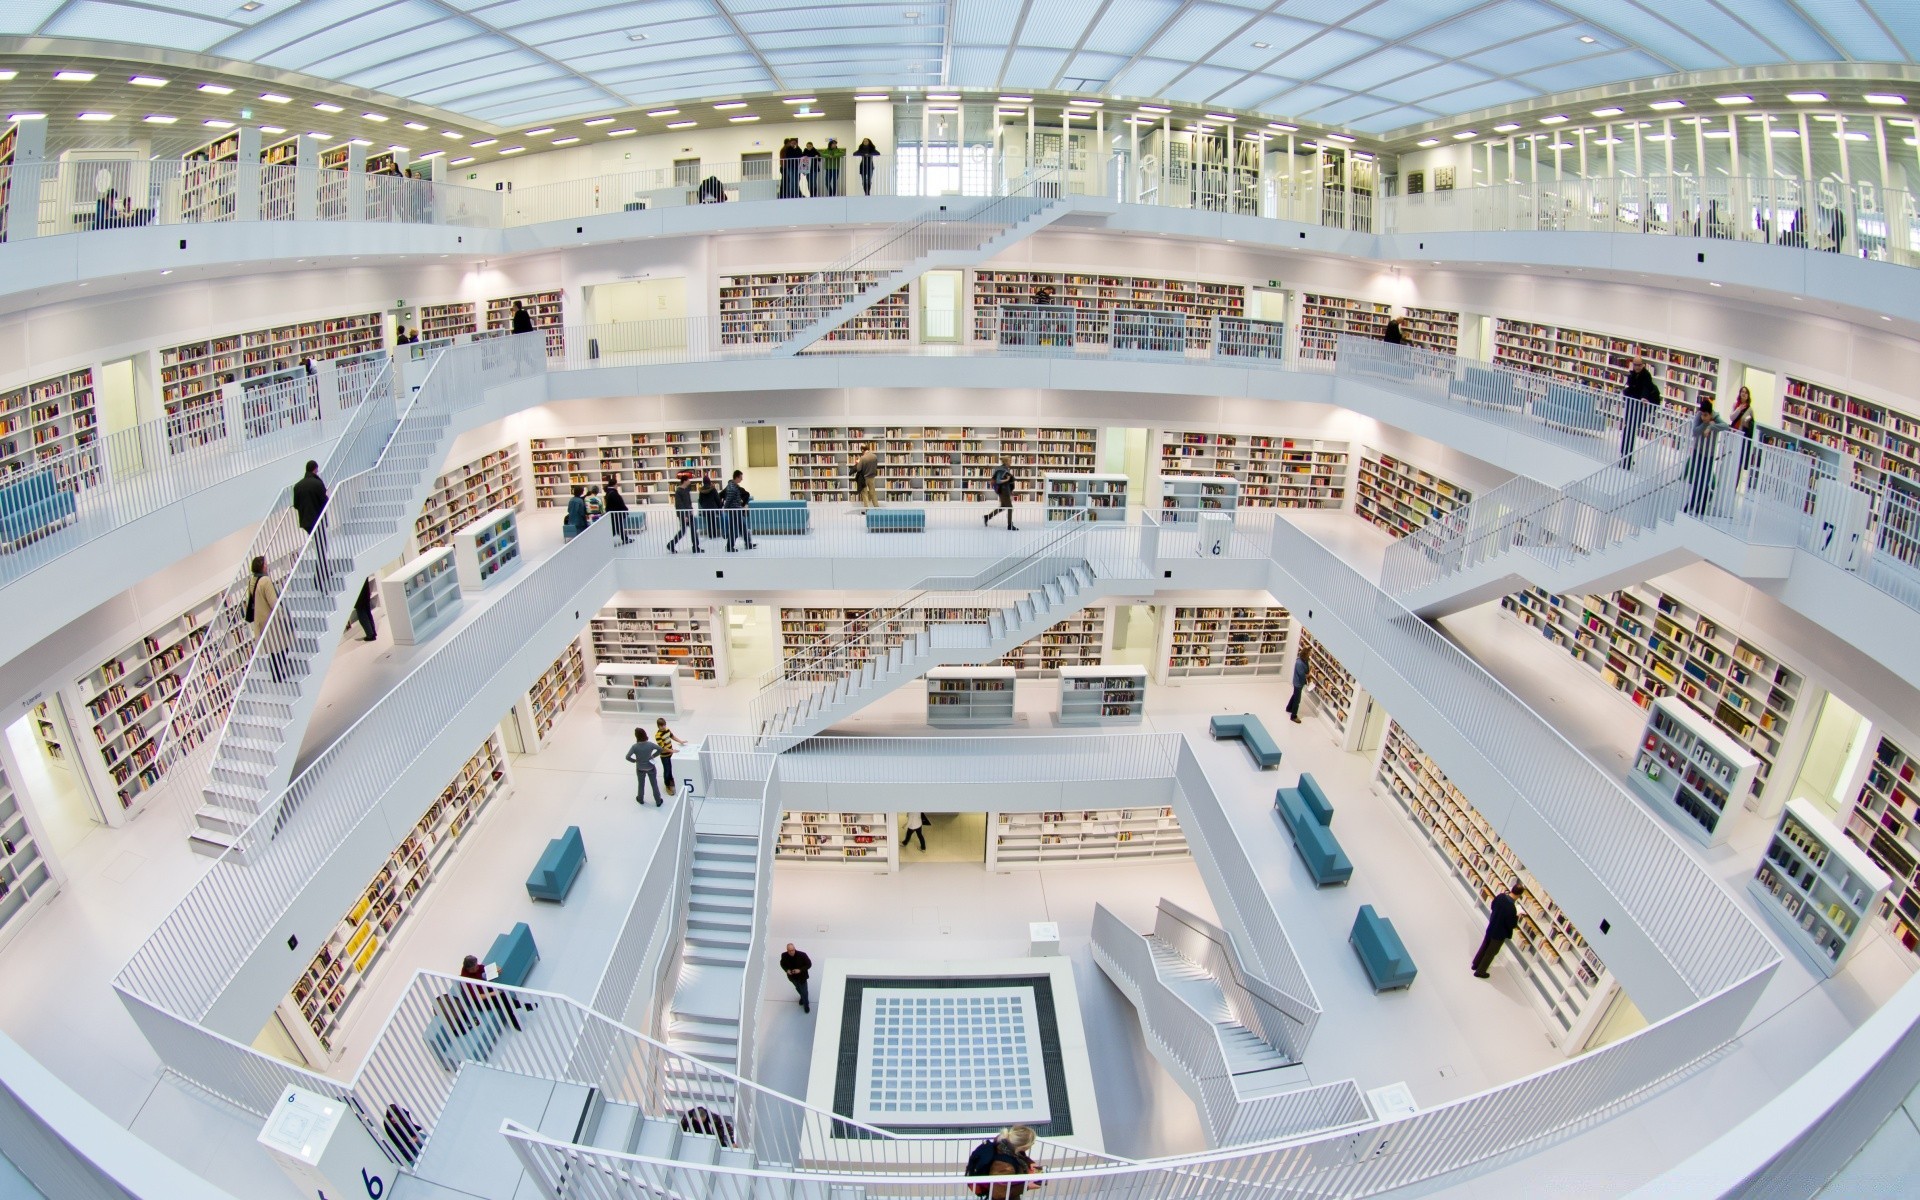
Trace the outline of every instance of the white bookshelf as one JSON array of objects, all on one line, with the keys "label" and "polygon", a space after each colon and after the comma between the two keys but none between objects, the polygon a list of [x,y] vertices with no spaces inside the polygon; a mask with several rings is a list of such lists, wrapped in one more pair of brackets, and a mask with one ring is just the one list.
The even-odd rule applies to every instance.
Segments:
[{"label": "white bookshelf", "polygon": [[1059,674],[1061,692],[1057,719],[1060,724],[1138,724],[1144,719],[1147,672],[1143,666],[1116,666],[1061,667]]},{"label": "white bookshelf", "polygon": [[866,445],[875,445],[880,473],[874,487],[883,501],[897,503],[955,502],[984,504],[992,498],[989,483],[993,470],[1005,460],[1015,473],[1015,500],[1028,502],[1040,499],[1043,473],[1053,470],[1091,471],[1099,462],[1098,430],[1086,427],[883,425],[860,426],[794,426],[786,430],[789,498],[820,501],[848,501],[852,495],[850,467]]},{"label": "white bookshelf", "polygon": [[305,360],[322,361],[385,348],[384,316],[376,311],[222,335],[162,348],[159,352],[159,376],[170,445],[174,452],[220,440],[228,434],[220,398],[220,383],[230,374],[237,383],[301,366]]},{"label": "white bookshelf", "polygon": [[496,732],[474,753],[396,847],[308,965],[280,1008],[283,1022],[312,1066],[323,1067],[338,1059],[344,1018],[408,918],[421,907],[427,889],[464,842],[464,835],[492,800],[512,788],[506,757]]},{"label": "white bookshelf", "polygon": [[1300,633],[1298,653],[1307,656],[1309,673],[1308,680],[1317,702],[1315,706],[1322,718],[1331,725],[1337,738],[1344,742],[1348,735],[1348,726],[1363,695],[1351,673],[1304,626]]},{"label": "white bookshelf", "polygon": [[8,941],[29,913],[40,906],[57,891],[58,884],[4,768],[0,768],[0,946]]},{"label": "white bookshelf", "polygon": [[1074,519],[1083,511],[1091,515],[1081,519],[1102,522],[1125,522],[1127,515],[1127,495],[1130,479],[1124,474],[1049,474],[1045,476],[1046,519],[1049,523]]},{"label": "white bookshelf", "polygon": [[1691,837],[1713,847],[1725,842],[1734,824],[1728,818],[1729,805],[1748,794],[1760,761],[1695,711],[1671,698],[1656,699],[1640,740],[1630,778],[1640,795]]},{"label": "white bookshelf", "polygon": [[[971,272],[975,340],[992,340],[995,328],[995,310],[1004,305],[1031,305],[1034,288],[1044,285],[1054,289],[1054,305],[1085,311],[1129,310],[1185,314],[1190,345],[1205,346],[1211,341],[1212,327],[1219,318],[1244,318],[1246,289],[1243,285],[1134,275],[1090,274],[1050,271],[981,269]],[[1097,333],[1092,340],[1104,342],[1104,333]]]},{"label": "white bookshelf", "polygon": [[1300,335],[1300,358],[1311,361],[1335,361],[1337,354],[1337,338],[1343,334],[1377,340],[1384,335],[1386,324],[1392,313],[1392,305],[1337,296],[1303,293],[1301,298]]},{"label": "white bookshelf", "polygon": [[486,304],[486,326],[488,330],[511,330],[513,301],[521,301],[525,310],[531,317],[534,330],[545,333],[546,350],[549,357],[565,353],[563,292],[557,289],[489,299]]},{"label": "white bookshelf", "polygon": [[1502,959],[1513,963],[1531,986],[1522,989],[1543,1020],[1554,1043],[1570,1056],[1584,1048],[1618,987],[1600,959],[1507,844],[1396,721],[1390,722],[1376,771],[1376,781],[1393,797],[1433,850],[1464,900],[1482,918],[1495,894],[1506,890],[1514,878],[1521,879],[1526,893],[1519,903],[1519,923]]},{"label": "white bookshelf", "polygon": [[415,554],[449,543],[454,533],[494,510],[519,508],[522,501],[517,446],[507,446],[439,475],[415,523],[414,538]]},{"label": "white bookshelf", "polygon": [[1007,666],[936,667],[926,673],[928,724],[937,727],[970,726],[1006,726],[1015,723],[1015,668]]},{"label": "white bookshelf", "polygon": [[453,541],[459,585],[465,591],[476,592],[492,586],[517,570],[523,561],[516,511],[502,508],[486,514],[454,534]]},{"label": "white bookshelf", "polygon": [[594,659],[600,663],[667,665],[677,669],[683,678],[705,683],[724,683],[727,674],[724,653],[724,637],[716,634],[716,612],[711,607],[612,607],[603,610],[589,624]]},{"label": "white bookshelf", "polygon": [[[1081,609],[1003,655],[997,664],[1013,668],[1019,678],[1048,678],[1069,667],[1095,666],[1102,662],[1105,651],[1109,608],[1095,605]],[[794,657],[818,643],[840,643],[852,631],[863,628],[862,617],[870,609],[811,606],[781,608],[780,617],[782,657]],[[909,636],[944,622],[985,622],[990,610],[983,608],[914,608],[886,638],[886,648],[904,644]],[[878,642],[848,649],[856,660],[863,660],[874,653]]]},{"label": "white bookshelf", "polygon": [[1451,356],[1458,354],[1461,315],[1458,311],[1413,307],[1408,307],[1400,317],[1403,335],[1410,346]]},{"label": "white bookshelf", "polygon": [[1473,492],[1438,475],[1379,450],[1363,446],[1355,488],[1355,513],[1399,539],[1432,521],[1443,518],[1471,501]]},{"label": "white bookshelf", "polygon": [[675,717],[681,714],[678,698],[679,671],[675,667],[639,664],[600,663],[594,669],[598,711],[604,715],[653,716]]},{"label": "white bookshelf", "polygon": [[1094,865],[1190,857],[1190,850],[1171,806],[1142,806],[1138,807],[1017,813],[988,812],[987,870],[1000,872],[1072,864]]},{"label": "white bookshelf", "polygon": [[1201,515],[1220,515],[1232,520],[1239,501],[1240,484],[1238,480],[1230,477],[1180,476],[1162,476],[1160,480],[1161,490],[1160,519],[1163,524],[1195,524]]},{"label": "white bookshelf", "polygon": [[469,301],[420,306],[418,313],[420,339],[425,342],[478,333],[478,328],[474,303]]},{"label": "white bookshelf", "polygon": [[1167,678],[1278,675],[1284,674],[1288,660],[1286,650],[1292,622],[1289,611],[1277,606],[1214,606],[1177,606],[1173,608],[1165,660]]},{"label": "white bookshelf", "polygon": [[775,846],[775,863],[888,874],[898,868],[898,850],[893,813],[873,812],[783,811]]},{"label": "white bookshelf", "polygon": [[586,665],[581,639],[576,636],[537,679],[517,705],[523,744],[521,750],[526,753],[538,753],[549,745],[554,725],[585,687]]},{"label": "white bookshelf", "polygon": [[74,489],[100,482],[93,370],[88,366],[0,392],[0,480],[31,469],[48,460],[59,460],[55,468],[60,487]]},{"label": "white bookshelf", "polygon": [[414,559],[380,581],[382,603],[388,625],[396,644],[411,645],[425,641],[444,629],[461,608],[461,590],[453,546],[442,546]]},{"label": "white bookshelf", "polygon": [[[791,289],[815,278],[811,272],[761,273],[721,276],[718,293],[721,345],[779,344],[789,336],[788,310]],[[825,341],[907,341],[912,336],[910,290],[901,287],[825,336]],[[809,294],[808,304],[828,303],[836,306],[856,299],[867,286],[875,285],[883,278],[880,272],[856,271],[839,274],[826,297]]]},{"label": "white bookshelf", "polygon": [[1605,333],[1502,318],[1495,321],[1494,362],[1618,395],[1623,390],[1633,357],[1643,357],[1668,403],[1691,409],[1701,400],[1717,398],[1721,361],[1713,356]]},{"label": "white bookshelf", "polygon": [[1242,507],[1337,509],[1343,506],[1347,491],[1350,447],[1346,442],[1272,435],[1175,429],[1161,431],[1160,475],[1235,478],[1241,485],[1236,501]]},{"label": "white bookshelf", "polygon": [[593,434],[531,439],[532,488],[537,507],[565,507],[575,484],[585,487],[590,495],[599,493],[606,476],[612,475],[629,505],[669,504],[675,479],[682,472],[710,471],[718,485],[727,478],[725,448],[727,433],[721,427]]},{"label": "white bookshelf", "polygon": [[1920,764],[1893,740],[1882,735],[1845,825],[1845,834],[1891,877],[1891,890],[1878,911],[1893,938],[1909,956],[1920,955]]},{"label": "white bookshelf", "polygon": [[1869,916],[1884,902],[1893,879],[1807,799],[1794,797],[1783,809],[1762,860],[1747,887],[1761,902],[1762,909],[1827,976],[1838,971],[1862,942]]},{"label": "white bookshelf", "polygon": [[1920,418],[1902,413],[1886,405],[1797,378],[1786,377],[1782,402],[1782,426],[1787,432],[1850,455],[1858,483],[1880,492],[1892,478],[1905,482],[1909,492],[1920,485]]}]

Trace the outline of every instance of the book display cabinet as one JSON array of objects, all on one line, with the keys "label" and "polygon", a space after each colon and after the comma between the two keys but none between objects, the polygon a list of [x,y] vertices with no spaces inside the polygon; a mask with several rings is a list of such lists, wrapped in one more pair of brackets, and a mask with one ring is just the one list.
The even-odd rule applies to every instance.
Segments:
[{"label": "book display cabinet", "polygon": [[1144,718],[1147,670],[1139,666],[1107,666],[1066,667],[1059,670],[1061,691],[1057,719],[1060,724],[1139,724]]},{"label": "book display cabinet", "polygon": [[1885,922],[1894,941],[1908,954],[1920,956],[1920,765],[1894,740],[1882,735],[1851,811],[1845,816],[1845,835],[1890,877],[1889,891],[1878,907],[1878,916]]},{"label": "book display cabinet", "polygon": [[1127,516],[1127,498],[1130,478],[1123,474],[1050,474],[1045,476],[1046,519],[1049,523],[1077,519],[1090,521],[1125,523]]},{"label": "book display cabinet", "polygon": [[416,554],[448,544],[454,533],[484,515],[500,509],[518,509],[522,500],[517,448],[510,446],[489,453],[440,475],[415,522],[414,535]]},{"label": "book display cabinet", "polygon": [[1472,501],[1472,492],[1440,476],[1373,448],[1362,448],[1355,490],[1355,513],[1399,539],[1430,522],[1446,517]]},{"label": "book display cabinet", "polygon": [[1300,337],[1300,358],[1309,361],[1334,361],[1337,356],[1337,338],[1343,334],[1379,341],[1393,312],[1391,305],[1336,296],[1303,293],[1301,298]]},{"label": "book display cabinet", "polygon": [[1165,675],[1170,678],[1283,675],[1288,661],[1286,651],[1292,620],[1287,609],[1275,606],[1177,606],[1171,609],[1171,625]]},{"label": "book display cabinet", "polygon": [[1766,913],[1826,976],[1836,973],[1863,941],[1870,915],[1884,902],[1893,879],[1807,799],[1791,799],[1780,816],[1762,860],[1748,886]]},{"label": "book display cabinet", "polygon": [[605,476],[612,475],[629,506],[670,503],[674,482],[680,473],[710,471],[717,485],[723,485],[728,475],[724,451],[727,433],[717,428],[611,433],[533,439],[529,442],[535,502],[538,507],[566,507],[573,485],[582,485],[590,495],[600,492]]},{"label": "book display cabinet", "polygon": [[602,610],[589,624],[595,662],[604,663],[667,665],[677,669],[683,678],[705,683],[723,682],[726,675],[721,649],[725,639],[716,635],[716,612],[710,607],[614,607]]},{"label": "book display cabinet", "polygon": [[1007,726],[1015,723],[1015,669],[1007,666],[939,667],[926,672],[927,724],[938,727],[967,726]]},{"label": "book display cabinet", "polygon": [[101,474],[96,441],[98,434],[92,368],[82,368],[0,392],[0,480],[34,468],[40,464],[51,462],[60,487],[70,490],[99,483]]},{"label": "book display cabinet", "polygon": [[793,864],[885,874],[897,869],[898,850],[893,813],[871,812],[783,811],[773,856],[777,864]]},{"label": "book display cabinet", "polygon": [[[811,272],[737,274],[721,277],[718,295],[721,342],[723,346],[773,344],[785,341],[794,331],[787,316],[792,289],[815,278]],[[902,286],[826,335],[824,341],[902,342],[912,337],[910,290]],[[853,271],[837,276],[826,296],[808,296],[809,307],[825,302],[837,306],[849,302],[883,278],[879,272]]]},{"label": "book display cabinet", "polygon": [[1145,806],[1124,808],[988,814],[988,871],[1028,870],[1068,864],[1105,865],[1151,859],[1189,858],[1190,850],[1172,807]]},{"label": "book display cabinet", "polygon": [[1350,444],[1317,439],[1224,432],[1167,430],[1161,432],[1160,475],[1234,478],[1240,482],[1238,504],[1243,507],[1338,509],[1343,506],[1347,489]]},{"label": "book display cabinet", "polygon": [[1668,696],[1654,701],[1629,777],[1637,792],[1665,817],[1695,839],[1712,846],[1722,844],[1731,832],[1730,803],[1748,796],[1759,760],[1693,710]]},{"label": "book display cabinet", "polygon": [[418,328],[421,341],[428,342],[478,333],[475,304],[469,301],[420,306],[417,315],[420,323]]},{"label": "book display cabinet", "polygon": [[447,627],[462,607],[462,594],[453,546],[441,546],[414,559],[379,581],[381,599],[389,630],[396,644],[411,645],[426,641]]},{"label": "book display cabinet", "polygon": [[476,521],[455,533],[453,543],[460,586],[464,591],[475,592],[492,586],[517,570],[523,561],[516,512],[511,509],[502,509],[485,514]]},{"label": "book display cabinet", "polygon": [[1182,476],[1164,476],[1160,478],[1161,496],[1159,518],[1163,524],[1196,524],[1201,515],[1220,515],[1231,521],[1239,502],[1240,485],[1237,479],[1226,477]]},{"label": "book display cabinet", "polygon": [[1499,364],[1616,394],[1623,390],[1632,358],[1644,358],[1667,403],[1691,409],[1702,399],[1717,399],[1721,366],[1719,358],[1649,342],[1604,333],[1502,318],[1495,321],[1494,361]]},{"label": "book display cabinet", "polygon": [[680,715],[678,696],[679,671],[675,667],[643,664],[602,663],[593,668],[598,709],[603,715],[674,717]]},{"label": "book display cabinet", "polygon": [[[1034,289],[1043,285],[1054,290],[1053,305],[1084,311],[1130,310],[1184,314],[1189,344],[1201,347],[1210,343],[1213,323],[1220,318],[1240,318],[1245,316],[1246,289],[1243,285],[1142,276],[1041,271],[980,269],[972,272],[972,287],[975,340],[993,340],[996,328],[995,310],[1003,306],[1031,306]],[[1104,335],[1096,332],[1091,340],[1104,342]]]}]

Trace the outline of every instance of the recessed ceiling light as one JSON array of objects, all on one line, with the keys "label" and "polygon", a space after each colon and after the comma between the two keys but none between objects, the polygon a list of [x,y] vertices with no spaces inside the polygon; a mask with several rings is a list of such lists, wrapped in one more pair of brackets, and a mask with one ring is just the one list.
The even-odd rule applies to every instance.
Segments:
[{"label": "recessed ceiling light", "polygon": [[1466,130],[1454,133],[1451,137],[1455,140],[1466,140],[1478,136],[1477,131],[1473,130]]},{"label": "recessed ceiling light", "polygon": [[[927,101],[940,102],[957,102],[961,100],[961,96],[958,94],[944,93],[940,94],[928,93],[926,97]],[[785,103],[794,103],[797,101],[789,100]]]},{"label": "recessed ceiling light", "polygon": [[443,130],[442,136],[449,139],[457,139],[466,136],[459,132],[451,130]]},{"label": "recessed ceiling light", "polygon": [[1027,104],[1032,103],[1034,97],[1021,95],[1002,95],[997,98],[999,103],[1008,104]]},{"label": "recessed ceiling light", "polygon": [[1563,141],[1550,144],[1550,148],[1557,151],[1571,150],[1575,148],[1573,143]]},{"label": "recessed ceiling light", "polygon": [[1440,144],[1439,139],[1429,138],[1418,141],[1417,146],[1421,148],[1429,148]]},{"label": "recessed ceiling light", "polygon": [[1256,41],[1252,43],[1251,42],[1252,48],[1264,50],[1270,48],[1270,43],[1265,41]]},{"label": "recessed ceiling light", "polygon": [[[161,114],[148,114],[143,119],[145,123],[150,123],[168,125],[177,123],[178,118],[171,115]],[[18,119],[22,114],[14,114],[14,119]]]},{"label": "recessed ceiling light", "polygon": [[1584,34],[1579,36],[1579,41],[1584,44],[1597,44],[1597,38],[1591,35]]},{"label": "recessed ceiling light", "polygon": [[1073,107],[1090,108],[1098,108],[1103,107],[1104,101],[1080,99],[1073,99],[1068,101],[1068,104]]},{"label": "recessed ceiling light", "polygon": [[[666,127],[670,129],[677,129],[690,128],[696,126],[698,122],[691,120],[669,122]],[[613,130],[608,136],[622,136],[634,133],[634,129]]]},{"label": "recessed ceiling light", "polygon": [[371,112],[364,112],[361,117],[365,120],[376,123],[383,123],[389,120],[388,116]]},{"label": "recessed ceiling light", "polygon": [[[1322,140],[1336,142],[1344,144],[1351,144],[1355,142],[1354,138],[1349,136],[1331,133],[1322,135]],[[1467,136],[1473,136],[1472,132],[1468,132]]]},{"label": "recessed ceiling light", "polygon": [[1505,133],[1512,132],[1521,128],[1520,123],[1508,122],[1493,126],[1494,133]]},{"label": "recessed ceiling light", "polygon": [[890,95],[885,93],[864,93],[855,95],[854,100],[862,102],[880,102],[890,100]]},{"label": "recessed ceiling light", "polygon": [[714,104],[712,107],[717,111],[727,111],[739,109],[747,107],[746,102],[738,101]]},{"label": "recessed ceiling light", "polygon": [[92,82],[96,77],[95,72],[80,70],[59,70],[53,73],[53,78],[57,81],[80,82]]},{"label": "recessed ceiling light", "polygon": [[1670,111],[1685,108],[1685,102],[1676,98],[1652,102],[1649,106],[1653,111]]},{"label": "recessed ceiling light", "polygon": [[217,119],[208,119],[203,121],[203,125],[207,127],[222,129],[234,128],[234,122]]},{"label": "recessed ceiling light", "polygon": [[648,34],[642,31],[634,30],[627,33],[627,38],[631,41],[640,42],[648,39]]},{"label": "recessed ceiling light", "polygon": [[1127,123],[1134,126],[1147,127],[1151,127],[1159,124],[1159,122],[1147,117],[1136,116],[1127,119]]},{"label": "recessed ceiling light", "polygon": [[231,95],[234,89],[228,86],[211,83],[201,83],[197,90],[210,94],[219,95]]},{"label": "recessed ceiling light", "polygon": [[1269,122],[1266,128],[1282,132],[1297,132],[1298,127],[1288,124],[1273,122]]},{"label": "recessed ceiling light", "polygon": [[525,131],[526,136],[541,136],[555,132],[555,127],[548,126],[546,127],[541,127]]},{"label": "recessed ceiling light", "polygon": [[1623,144],[1622,139],[1611,137],[1596,139],[1595,144],[1602,146],[1610,146]]},{"label": "recessed ceiling light", "polygon": [[1850,141],[1866,141],[1870,139],[1866,133],[1850,131],[1837,135],[1845,140]]},{"label": "recessed ceiling light", "polygon": [[[44,112],[17,112],[9,114],[8,119],[14,122],[45,119],[46,115]],[[172,117],[166,120],[171,121]]]},{"label": "recessed ceiling light", "polygon": [[1903,95],[1886,93],[1867,93],[1863,98],[1867,104],[1875,105],[1901,106],[1906,104],[1906,99]]},{"label": "recessed ceiling light", "polygon": [[612,117],[603,117],[583,121],[584,127],[596,127],[612,123],[616,119]]},{"label": "recessed ceiling light", "polygon": [[482,148],[494,145],[498,143],[499,139],[495,138],[487,138],[470,143],[471,148]]},{"label": "recessed ceiling light", "polygon": [[1652,142],[1664,142],[1673,140],[1672,135],[1663,133],[1648,135],[1645,140]]},{"label": "recessed ceiling light", "polygon": [[1706,130],[1702,136],[1707,139],[1730,139],[1732,135],[1731,131],[1723,129]]},{"label": "recessed ceiling light", "polygon": [[1769,136],[1776,138],[1800,138],[1799,130],[1782,127],[1778,128],[1773,128],[1768,131]]},{"label": "recessed ceiling light", "polygon": [[260,94],[259,99],[263,101],[278,104],[283,104],[291,102],[291,97],[276,93],[269,92]]},{"label": "recessed ceiling light", "polygon": [[[933,113],[959,113],[962,109],[957,105],[929,105],[926,111]],[[1085,115],[1074,113],[1068,113],[1062,115],[1069,119]],[[813,115],[819,114],[796,114],[796,116]]]},{"label": "recessed ceiling light", "polygon": [[417,122],[410,122],[404,123],[404,128],[415,131],[426,131],[430,126]]},{"label": "recessed ceiling light", "polygon": [[1566,123],[1570,118],[1566,115],[1561,115],[1555,114],[1540,119],[1540,124],[1551,126]]},{"label": "recessed ceiling light", "polygon": [[1824,92],[1793,92],[1786,94],[1786,100],[1795,103],[1818,103],[1825,102],[1828,98]]},{"label": "recessed ceiling light", "polygon": [[339,113],[343,111],[342,107],[337,105],[326,102],[315,102],[312,106],[315,110],[328,113]]},{"label": "recessed ceiling light", "polygon": [[[791,114],[796,119],[802,119],[823,118],[827,115],[822,111],[808,111]],[[958,111],[957,108],[952,111]]]},{"label": "recessed ceiling light", "polygon": [[390,145],[386,148],[391,152],[402,153],[410,153],[410,147],[398,145]]},{"label": "recessed ceiling light", "polygon": [[373,145],[372,141],[362,138],[349,139],[349,145],[353,145],[365,147]]},{"label": "recessed ceiling light", "polygon": [[1709,287],[1719,288],[1723,286],[1721,283],[1717,282],[1709,281]]},{"label": "recessed ceiling light", "polygon": [[259,127],[261,133],[274,134],[280,134],[286,132],[284,127],[269,125],[263,125]]},{"label": "recessed ceiling light", "polygon": [[170,81],[165,78],[141,75],[129,77],[129,84],[136,86],[157,88],[167,86]]},{"label": "recessed ceiling light", "polygon": [[[795,105],[812,104],[817,102],[817,97],[808,96],[806,97],[791,97],[782,99],[782,103],[788,105]],[[928,97],[932,99],[959,99],[955,97]]]},{"label": "recessed ceiling light", "polygon": [[917,10],[907,10],[902,13],[902,17],[907,20],[918,20],[923,14]]},{"label": "recessed ceiling light", "polygon": [[422,161],[443,155],[444,151],[436,149],[423,153],[417,157]]},{"label": "recessed ceiling light", "polygon": [[113,114],[102,112],[82,112],[77,115],[77,119],[82,121],[99,122],[109,121],[113,119]]},{"label": "recessed ceiling light", "polygon": [[756,122],[761,119],[758,115],[752,114],[742,114],[729,117],[728,120],[732,123],[745,123]]},{"label": "recessed ceiling light", "polygon": [[458,166],[470,164],[477,160],[471,156],[467,156],[454,159],[450,161],[450,165],[454,166]]},{"label": "recessed ceiling light", "polygon": [[1735,106],[1753,103],[1753,99],[1750,95],[1736,94],[1715,97],[1715,103],[1725,106]]},{"label": "recessed ceiling light", "polygon": [[1236,121],[1236,117],[1230,115],[1214,113],[1210,113],[1205,115],[1207,120],[1225,123],[1230,123]]},{"label": "recessed ceiling light", "polygon": [[1619,107],[1610,106],[1590,111],[1592,116],[1601,118],[1621,115],[1625,110]]},{"label": "recessed ceiling light", "polygon": [[320,131],[309,131],[306,136],[319,140],[331,140],[332,134]]},{"label": "recessed ceiling light", "polygon": [[1028,111],[1024,108],[1009,108],[1004,107],[995,109],[998,115],[1017,116],[1026,116]]},{"label": "recessed ceiling light", "polygon": [[558,146],[562,146],[574,144],[580,141],[580,137],[575,136],[568,137],[554,140],[551,145]]},{"label": "recessed ceiling light", "polygon": [[251,13],[257,11],[263,7],[262,0],[247,0],[239,6],[241,11],[247,12]]},{"label": "recessed ceiling light", "polygon": [[[677,108],[663,108],[665,109],[653,110],[648,111],[647,116],[657,118],[678,115],[681,110]],[[611,117],[605,120],[611,120]]]},{"label": "recessed ceiling light", "polygon": [[12,69],[0,69],[0,81],[10,81],[17,77],[19,71]]},{"label": "recessed ceiling light", "polygon": [[523,146],[514,146],[499,151],[500,156],[506,156],[524,152],[526,148]]}]

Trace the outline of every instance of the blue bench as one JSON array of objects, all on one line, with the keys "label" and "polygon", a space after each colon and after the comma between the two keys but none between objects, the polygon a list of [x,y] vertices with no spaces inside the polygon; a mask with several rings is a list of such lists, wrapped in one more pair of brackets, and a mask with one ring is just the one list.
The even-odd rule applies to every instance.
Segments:
[{"label": "blue bench", "polygon": [[1547,422],[1576,432],[1599,433],[1605,429],[1605,417],[1598,410],[1594,394],[1557,383],[1549,383],[1543,398],[1535,403],[1534,412]]},{"label": "blue bench", "polygon": [[866,509],[865,516],[867,532],[925,532],[926,510],[919,508]]},{"label": "blue bench", "polygon": [[29,472],[0,488],[0,550],[11,550],[36,540],[73,519],[76,508],[75,491],[60,487],[56,472],[50,468]]},{"label": "blue bench", "polygon": [[1281,751],[1260,720],[1252,714],[1217,715],[1210,719],[1210,733],[1215,740],[1237,738],[1245,746],[1258,766],[1265,770],[1277,767],[1281,760]]},{"label": "blue bench", "polygon": [[485,1062],[507,1026],[504,1016],[490,1005],[480,1005],[462,992],[437,998],[434,1005],[435,1011],[422,1036],[443,1070],[456,1071],[463,1061]]},{"label": "blue bench", "polygon": [[1303,772],[1294,788],[1282,788],[1276,794],[1276,805],[1283,795],[1291,794],[1323,825],[1330,826],[1333,819],[1333,807],[1311,774]]},{"label": "blue bench", "polygon": [[807,500],[751,500],[747,506],[749,531],[757,535],[805,534],[810,532],[810,510]]},{"label": "blue bench", "polygon": [[1449,399],[1457,398],[1480,405],[1499,408],[1518,408],[1524,405],[1524,396],[1507,377],[1487,368],[1468,366],[1463,368],[1464,378],[1449,381]]},{"label": "blue bench", "polygon": [[561,836],[550,841],[535,868],[526,881],[526,887],[530,898],[563,904],[586,859],[582,836],[577,826],[569,826]]},{"label": "blue bench", "polygon": [[1358,912],[1350,934],[1349,941],[1363,965],[1375,993],[1409,987],[1417,974],[1417,969],[1390,920],[1380,916],[1371,905],[1362,905]]},{"label": "blue bench", "polygon": [[519,922],[511,930],[496,937],[482,962],[498,965],[499,973],[496,982],[508,986],[523,987],[541,956],[527,923]]},{"label": "blue bench", "polygon": [[1296,789],[1283,789],[1276,795],[1275,808],[1292,837],[1296,851],[1318,886],[1343,885],[1349,882],[1352,872],[1350,860],[1328,826],[1321,822]]}]

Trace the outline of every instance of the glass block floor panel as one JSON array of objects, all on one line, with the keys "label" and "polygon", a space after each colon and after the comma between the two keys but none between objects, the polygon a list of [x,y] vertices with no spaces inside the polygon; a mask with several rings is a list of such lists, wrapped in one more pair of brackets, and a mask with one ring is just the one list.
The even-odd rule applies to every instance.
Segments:
[{"label": "glass block floor panel", "polygon": [[869,985],[862,993],[853,1118],[882,1127],[1035,1124],[1050,1118],[1049,1097],[1034,990],[1031,986],[927,987]]}]

